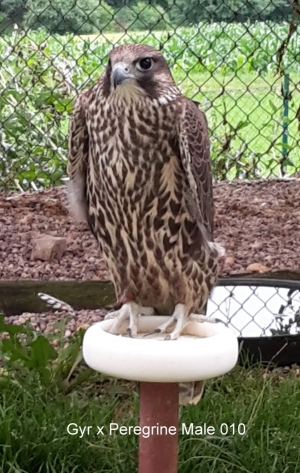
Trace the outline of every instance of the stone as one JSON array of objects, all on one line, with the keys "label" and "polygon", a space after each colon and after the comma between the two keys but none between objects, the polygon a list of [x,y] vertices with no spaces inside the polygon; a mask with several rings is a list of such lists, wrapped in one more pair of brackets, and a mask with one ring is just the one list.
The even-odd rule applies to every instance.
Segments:
[{"label": "stone", "polygon": [[19,233],[19,237],[21,242],[25,242],[30,240],[30,233],[28,232],[22,232],[24,233]]},{"label": "stone", "polygon": [[259,263],[253,263],[247,266],[246,271],[251,272],[256,272],[263,273],[271,271],[266,266]]},{"label": "stone", "polygon": [[32,247],[31,260],[38,260],[47,261],[55,259],[60,260],[66,250],[67,246],[66,242],[66,238],[62,237],[56,237],[49,235],[45,235],[38,238],[33,238],[32,241],[33,249]]},{"label": "stone", "polygon": [[235,259],[231,256],[227,256],[229,257],[226,257],[224,262],[224,266],[233,266],[235,263]]},{"label": "stone", "polygon": [[87,330],[85,329],[89,328],[90,324],[84,323],[80,324],[77,328],[76,331],[79,331],[80,329]]}]

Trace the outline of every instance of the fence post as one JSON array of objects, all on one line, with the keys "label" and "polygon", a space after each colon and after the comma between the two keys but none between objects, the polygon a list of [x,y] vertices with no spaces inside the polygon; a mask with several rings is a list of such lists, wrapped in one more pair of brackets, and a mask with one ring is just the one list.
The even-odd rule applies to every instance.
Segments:
[{"label": "fence post", "polygon": [[288,146],[288,126],[289,104],[289,74],[285,73],[283,77],[283,117],[282,148],[282,161],[281,170],[283,177],[286,173],[287,159],[289,154],[287,144]]}]

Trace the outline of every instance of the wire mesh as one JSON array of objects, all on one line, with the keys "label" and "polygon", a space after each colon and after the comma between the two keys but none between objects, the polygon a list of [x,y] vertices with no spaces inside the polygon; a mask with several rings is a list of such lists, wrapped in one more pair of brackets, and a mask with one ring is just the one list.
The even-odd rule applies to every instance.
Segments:
[{"label": "wire mesh", "polygon": [[61,184],[66,176],[66,164],[68,121],[76,95],[83,89],[94,84],[106,66],[108,52],[113,46],[129,42],[142,42],[160,49],[168,61],[175,79],[184,94],[200,102],[207,115],[211,139],[211,151],[214,176],[216,180],[268,178],[297,175],[300,167],[299,148],[300,115],[299,80],[300,64],[298,56],[300,48],[299,22],[300,14],[299,0],[225,0],[158,0],[154,2],[139,2],[132,0],[43,0],[0,0],[0,190],[15,189],[35,189]]},{"label": "wire mesh", "polygon": [[235,332],[239,337],[255,337],[281,335],[294,335],[300,333],[300,283],[296,281],[292,281],[260,280],[240,278],[231,278],[227,280],[224,278],[219,280],[218,285],[213,291],[208,302],[206,314],[209,317],[215,318],[223,322]]}]

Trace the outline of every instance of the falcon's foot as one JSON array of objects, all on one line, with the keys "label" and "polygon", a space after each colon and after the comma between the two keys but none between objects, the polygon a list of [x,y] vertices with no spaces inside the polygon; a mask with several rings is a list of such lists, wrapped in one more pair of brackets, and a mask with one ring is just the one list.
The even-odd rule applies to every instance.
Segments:
[{"label": "falcon's foot", "polygon": [[174,330],[166,336],[165,340],[174,340],[178,338],[187,324],[193,321],[195,321],[199,323],[203,322],[207,322],[214,323],[218,322],[218,319],[212,318],[208,318],[207,316],[199,314],[190,314],[190,316],[186,316],[185,308],[183,304],[177,304],[173,313],[165,323],[161,325],[154,331],[147,335],[151,335],[159,333],[166,333],[169,328],[175,325]]},{"label": "falcon's foot", "polygon": [[177,304],[174,311],[172,317],[171,315],[168,321],[158,327],[153,333],[166,333],[169,328],[175,325],[174,330],[166,336],[165,340],[174,340],[178,338],[181,334],[184,328],[190,321],[186,315],[185,306],[182,304]]},{"label": "falcon's foot", "polygon": [[154,314],[154,309],[150,307],[144,307],[134,302],[124,303],[120,309],[108,313],[105,317],[105,319],[110,319],[115,318],[114,322],[110,330],[110,333],[117,333],[125,320],[129,319],[129,326],[127,332],[131,338],[137,336],[137,320],[139,315],[150,315]]}]

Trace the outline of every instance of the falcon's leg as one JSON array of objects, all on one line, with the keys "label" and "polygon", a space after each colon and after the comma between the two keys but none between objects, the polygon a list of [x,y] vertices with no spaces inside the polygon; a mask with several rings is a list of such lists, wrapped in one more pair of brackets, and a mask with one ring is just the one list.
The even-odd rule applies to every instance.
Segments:
[{"label": "falcon's leg", "polygon": [[174,311],[172,316],[170,317],[168,321],[158,327],[153,333],[165,333],[168,328],[175,324],[174,330],[169,334],[166,337],[167,340],[173,340],[177,339],[180,335],[184,328],[189,322],[188,316],[186,315],[185,306],[182,304],[177,304]]},{"label": "falcon's leg", "polygon": [[147,315],[151,315],[154,313],[154,309],[150,307],[143,307],[134,302],[124,303],[120,309],[109,313],[105,316],[105,319],[109,319],[114,318],[114,322],[110,330],[110,333],[118,333],[118,330],[126,319],[129,319],[129,326],[127,330],[128,334],[132,337],[137,336],[137,319],[140,314]]}]

